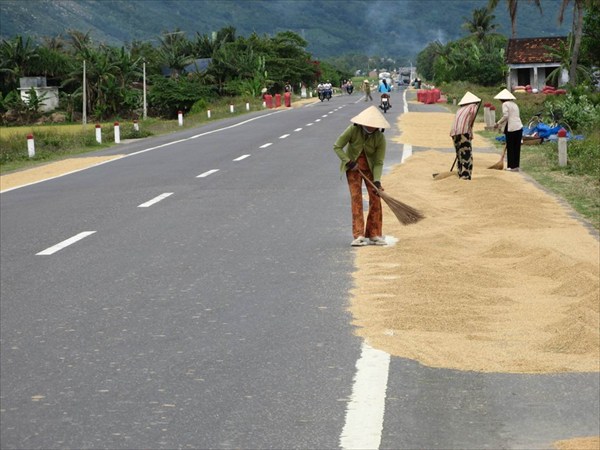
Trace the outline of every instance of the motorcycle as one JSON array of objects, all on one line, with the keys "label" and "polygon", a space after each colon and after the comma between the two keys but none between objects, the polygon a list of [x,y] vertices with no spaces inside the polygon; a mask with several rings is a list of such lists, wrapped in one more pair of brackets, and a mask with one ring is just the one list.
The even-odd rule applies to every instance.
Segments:
[{"label": "motorcycle", "polygon": [[350,95],[353,93],[354,87],[353,85],[348,85],[346,89],[349,96]]},{"label": "motorcycle", "polygon": [[318,92],[318,96],[321,102],[322,102],[326,99],[329,101],[331,99],[332,95],[332,90],[330,89],[323,89]]},{"label": "motorcycle", "polygon": [[388,112],[386,111],[391,108],[391,106],[389,102],[389,94],[384,93],[381,96],[379,108],[383,110],[384,113]]}]

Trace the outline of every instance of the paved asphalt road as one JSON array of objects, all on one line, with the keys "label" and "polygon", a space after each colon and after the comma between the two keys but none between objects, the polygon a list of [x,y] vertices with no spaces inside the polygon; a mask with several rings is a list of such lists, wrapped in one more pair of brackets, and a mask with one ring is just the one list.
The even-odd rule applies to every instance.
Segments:
[{"label": "paved asphalt road", "polygon": [[[0,444],[2,448],[66,448],[146,449],[165,448],[338,448],[363,342],[354,335],[347,307],[353,267],[348,189],[338,173],[339,161],[331,149],[334,140],[365,105],[356,94],[286,111],[261,111],[171,135],[124,145],[100,153],[127,153],[131,156],[60,178],[4,193],[1,197]],[[381,448],[547,448],[552,440],[598,433],[597,374],[530,376],[469,373],[427,368],[407,359],[390,359]],[[401,96],[395,93],[389,118],[392,123],[402,109]],[[402,145],[389,143],[389,161],[399,161]],[[81,238],[61,248],[54,246],[76,236]]]}]

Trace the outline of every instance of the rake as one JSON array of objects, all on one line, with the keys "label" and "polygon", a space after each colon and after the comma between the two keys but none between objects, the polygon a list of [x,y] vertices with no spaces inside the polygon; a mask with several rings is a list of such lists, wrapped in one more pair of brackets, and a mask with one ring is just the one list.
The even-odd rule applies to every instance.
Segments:
[{"label": "rake", "polygon": [[381,189],[378,189],[376,185],[359,169],[358,170],[363,179],[370,185],[389,207],[402,225],[407,225],[416,223],[425,217],[420,211],[400,201],[393,198]]}]

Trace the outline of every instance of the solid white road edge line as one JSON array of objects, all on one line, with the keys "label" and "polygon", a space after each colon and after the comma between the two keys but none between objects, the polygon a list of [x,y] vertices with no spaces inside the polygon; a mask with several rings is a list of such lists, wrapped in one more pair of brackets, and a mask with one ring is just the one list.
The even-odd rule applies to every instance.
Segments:
[{"label": "solid white road edge line", "polygon": [[44,250],[35,255],[51,255],[80,240],[92,234],[96,233],[96,231],[86,231],[78,234],[70,238]]},{"label": "solid white road edge line", "polygon": [[356,364],[356,372],[350,401],[347,406],[345,424],[340,437],[340,448],[345,449],[378,449],[380,445],[383,426],[387,385],[390,360],[390,354],[374,349],[363,340],[361,355]]},{"label": "solid white road edge line", "polygon": [[219,171],[219,169],[214,169],[207,171],[197,176],[196,178],[203,178],[208,176]]},{"label": "solid white road edge line", "polygon": [[401,162],[402,163],[406,162],[404,161],[406,160],[412,156],[412,145],[410,144],[403,144],[403,148]]},{"label": "solid white road edge line", "polygon": [[247,158],[251,156],[250,154],[244,154],[246,155],[242,155],[238,158],[231,160],[235,162],[240,161]]},{"label": "solid white road edge line", "polygon": [[408,113],[408,105],[406,97],[407,91],[407,89],[405,89],[403,93],[403,111],[404,113]]},{"label": "solid white road edge line", "polygon": [[137,206],[141,208],[146,208],[151,206],[172,195],[173,195],[172,191],[171,193],[164,193],[146,202],[139,205]]}]

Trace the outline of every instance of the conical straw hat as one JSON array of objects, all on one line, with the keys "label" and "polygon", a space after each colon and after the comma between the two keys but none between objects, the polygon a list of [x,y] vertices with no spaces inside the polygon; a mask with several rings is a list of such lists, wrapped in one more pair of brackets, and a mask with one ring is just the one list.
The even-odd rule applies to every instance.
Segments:
[{"label": "conical straw hat", "polygon": [[468,90],[463,97],[459,102],[458,105],[460,106],[472,103],[477,103],[482,101],[482,100],[470,92]]},{"label": "conical straw hat", "polygon": [[506,89],[504,89],[493,98],[500,100],[515,100],[516,98],[513,94]]},{"label": "conical straw hat", "polygon": [[390,128],[390,125],[384,117],[375,106],[371,106],[359,114],[351,119],[349,120],[353,123],[369,127],[380,128]]}]

